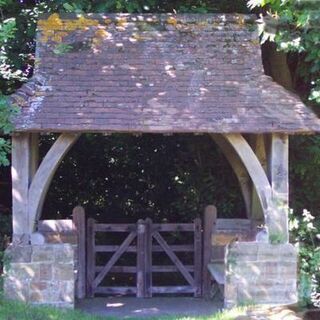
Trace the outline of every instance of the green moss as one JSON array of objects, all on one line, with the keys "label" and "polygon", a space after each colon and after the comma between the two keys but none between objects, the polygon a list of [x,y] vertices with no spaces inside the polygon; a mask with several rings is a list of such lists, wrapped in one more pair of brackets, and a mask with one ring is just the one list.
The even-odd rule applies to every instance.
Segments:
[{"label": "green moss", "polygon": [[276,233],[276,232],[274,233],[270,233],[269,236],[269,240],[271,244],[278,244],[285,243],[286,239],[285,235],[282,235],[284,234],[280,232]]}]

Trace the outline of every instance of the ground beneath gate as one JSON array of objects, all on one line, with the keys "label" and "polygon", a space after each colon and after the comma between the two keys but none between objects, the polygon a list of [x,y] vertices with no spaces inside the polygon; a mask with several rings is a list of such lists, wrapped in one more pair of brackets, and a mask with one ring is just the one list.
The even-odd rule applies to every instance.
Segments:
[{"label": "ground beneath gate", "polygon": [[113,316],[120,319],[133,318],[140,318],[164,316],[208,316],[213,314],[222,309],[223,305],[222,302],[218,302],[196,298],[184,297],[171,297],[155,297],[148,299],[141,299],[126,297],[112,297],[106,298],[83,299],[77,306],[77,308],[83,311],[91,314],[109,316]]}]

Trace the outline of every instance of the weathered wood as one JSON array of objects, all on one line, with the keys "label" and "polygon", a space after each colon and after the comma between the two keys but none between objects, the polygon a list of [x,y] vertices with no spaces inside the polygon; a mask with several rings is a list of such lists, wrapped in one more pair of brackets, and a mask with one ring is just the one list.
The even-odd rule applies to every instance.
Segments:
[{"label": "weathered wood", "polygon": [[77,257],[78,255],[77,264],[78,262],[77,269],[76,295],[77,298],[82,299],[85,297],[86,293],[86,249],[85,216],[85,212],[83,207],[78,206],[73,209],[72,215],[73,217],[73,221],[77,234],[78,243],[77,244]]},{"label": "weathered wood", "polygon": [[[152,265],[152,272],[161,273],[167,273],[169,272],[176,273],[180,272],[178,268],[174,265]],[[110,273],[136,273],[137,271],[137,267],[135,266],[114,266],[110,269]],[[185,265],[185,268],[190,272],[194,272],[194,265]],[[95,272],[100,272],[103,268],[105,266],[96,266],[95,268]]]},{"label": "weathered wood", "polygon": [[146,278],[146,272],[145,268],[146,268],[145,262],[146,256],[146,225],[145,221],[140,219],[137,223],[137,276],[136,280],[137,288],[137,296],[138,298],[142,298],[146,296],[146,281],[145,276]]},{"label": "weathered wood", "polygon": [[[175,252],[194,252],[194,245],[170,245],[171,250]],[[96,252],[113,252],[119,249],[119,245],[97,245],[95,246]],[[152,247],[152,251],[155,252],[164,252],[164,249],[159,245],[153,245]],[[136,246],[129,246],[126,251],[127,252],[137,252],[137,250]]]},{"label": "weathered wood", "polygon": [[210,205],[205,208],[204,214],[203,225],[203,255],[202,278],[202,295],[207,298],[208,298],[210,294],[211,284],[211,280],[210,275],[208,271],[207,265],[208,265],[211,259],[211,251],[212,249],[211,238],[216,226],[215,225],[217,218],[217,210],[215,206]]},{"label": "weathered wood", "polygon": [[125,286],[127,287],[121,287],[119,286],[109,287],[100,286],[94,289],[94,293],[112,295],[116,295],[114,294],[121,295],[131,295],[136,294],[137,290],[137,288],[135,287],[131,287]]},{"label": "weathered wood", "polygon": [[194,291],[194,287],[192,286],[153,286],[152,288],[152,292],[155,293],[161,294],[176,293],[193,293]]},{"label": "weathered wood", "polygon": [[29,171],[30,179],[29,177],[30,182],[31,182],[38,168],[39,164],[39,134],[37,133],[31,133],[30,136],[30,147],[31,151],[30,160],[30,173]]},{"label": "weathered wood", "polygon": [[116,252],[114,253],[108,262],[96,277],[92,283],[93,288],[97,288],[97,287],[110,270],[111,268],[117,261],[126,250],[127,248],[130,244],[135,238],[137,234],[136,231],[132,231],[127,237]]},{"label": "weathered wood", "polygon": [[195,288],[194,293],[194,297],[201,297],[202,293],[202,280],[201,282],[202,276],[202,236],[201,219],[197,217],[194,221],[194,284]]},{"label": "weathered wood", "polygon": [[220,285],[225,284],[225,265],[222,261],[222,263],[209,263],[208,266],[207,266],[210,273],[214,280]]},{"label": "weathered wood", "polygon": [[[260,163],[265,172],[267,173],[267,160],[265,142],[264,135],[262,134],[258,134],[256,135],[251,135],[250,138],[250,144]],[[258,195],[256,190],[254,184],[252,185],[251,202],[251,215],[252,223],[256,226],[261,224],[264,223],[264,215]]]},{"label": "weathered wood", "polygon": [[246,169],[238,155],[222,135],[214,134],[210,134],[211,137],[219,147],[222,152],[226,158],[237,178],[238,179],[241,190],[245,205],[247,218],[250,218],[251,212],[251,180],[249,175]]},{"label": "weathered wood", "polygon": [[247,232],[250,231],[251,227],[251,223],[249,219],[226,219],[220,218],[216,220],[216,230],[217,232],[230,231],[243,231]]},{"label": "weathered wood", "polygon": [[39,220],[37,230],[40,232],[56,232],[63,233],[74,232],[76,231],[76,227],[73,220],[69,219],[61,219],[57,220]]},{"label": "weathered wood", "polygon": [[98,232],[129,232],[135,230],[136,230],[136,224],[106,224],[100,223],[95,225],[95,231]]},{"label": "weathered wood", "polygon": [[188,271],[185,267],[180,260],[170,248],[170,247],[167,243],[159,233],[160,232],[154,232],[152,235],[163,248],[166,253],[172,261],[177,267],[183,276],[187,281],[190,285],[194,287],[194,280]]},{"label": "weathered wood", "polygon": [[288,156],[289,146],[288,135],[273,133],[272,135],[270,152],[269,157],[269,168],[272,190],[272,202],[273,208],[268,220],[267,223],[269,231],[269,237],[272,242],[278,242],[285,243],[289,241],[288,220],[289,187],[288,178],[289,173],[288,164],[289,163]]},{"label": "weathered wood", "polygon": [[264,214],[265,220],[268,226],[269,216],[272,209],[272,203],[271,199],[272,197],[271,190],[271,186],[269,182],[265,172],[262,166],[257,157],[248,143],[241,134],[224,134],[224,136],[229,143],[230,143],[237,153],[243,162],[246,167],[254,185],[258,195]]},{"label": "weathered wood", "polygon": [[[113,266],[110,270],[109,272],[112,273],[137,273],[137,267],[135,266]],[[99,272],[103,270],[104,266],[96,266],[95,269],[96,272]]]},{"label": "weathered wood", "polygon": [[12,182],[12,209],[13,231],[13,243],[25,243],[29,241],[29,237],[33,231],[29,223],[28,203],[28,189],[30,182],[30,161],[31,157],[30,150],[30,135],[26,133],[17,135],[15,133],[12,137],[12,162],[11,166]]},{"label": "weathered wood", "polygon": [[152,231],[167,232],[185,232],[189,231],[193,233],[194,229],[193,223],[178,223],[180,224],[169,223],[157,224],[157,223],[152,225]]},{"label": "weathered wood", "polygon": [[[96,245],[95,248],[96,252],[114,252],[118,250],[120,246],[121,245]],[[133,253],[137,252],[137,247],[135,246],[129,246],[126,251],[127,252],[133,252]]]},{"label": "weathered wood", "polygon": [[[165,273],[169,272],[176,273],[180,272],[178,268],[174,265],[153,265],[152,268],[152,272]],[[190,272],[194,272],[195,270],[195,269],[194,265],[184,265],[185,269]]]},{"label": "weathered wood", "polygon": [[45,197],[55,172],[62,160],[65,155],[76,141],[79,136],[78,134],[62,133],[58,138],[48,152],[42,161],[34,177],[29,189],[28,197],[28,201],[29,223],[30,228],[32,231],[35,229],[36,221],[40,218],[41,212]]},{"label": "weathered wood", "polygon": [[152,297],[152,271],[153,273],[152,266],[152,221],[149,217],[145,220],[146,224],[146,231],[145,235],[146,241],[146,246],[145,251],[146,249],[145,262],[145,266],[146,264],[145,271],[146,272],[145,279],[145,297],[148,298]]},{"label": "weathered wood", "polygon": [[[96,224],[92,227],[94,232],[114,232],[115,229],[118,232],[128,232],[129,230],[137,233],[137,245],[133,245],[129,243],[118,245],[94,245],[94,252],[114,252],[107,265],[101,266],[95,266],[94,270],[97,275],[93,282],[93,293],[104,292],[112,293],[113,287],[105,287],[100,292],[101,280],[109,273],[137,273],[137,287],[136,291],[137,297],[151,297],[153,292],[152,285],[152,273],[155,272],[165,273],[163,272],[181,273],[192,286],[192,291],[189,286],[174,286],[168,287],[171,293],[177,292],[178,293],[183,292],[183,288],[186,288],[185,293],[194,293],[195,296],[201,296],[201,254],[202,239],[201,220],[197,219],[191,224],[165,224],[163,229],[160,224],[152,224],[152,220],[148,218],[145,220],[139,220],[137,224]],[[162,232],[193,232],[194,236],[194,244],[186,245],[168,245],[157,230],[162,230]],[[115,266],[116,262],[124,252],[130,252],[137,253],[137,266]],[[162,265],[152,266],[152,252],[165,252],[169,257],[173,261],[174,265]],[[182,252],[192,252],[194,255],[194,265],[183,265],[173,251]],[[159,245],[153,245],[152,242],[153,237],[158,241]],[[166,292],[164,286],[160,291]],[[194,280],[191,275],[192,271],[194,274]],[[198,275],[195,270],[198,269]],[[127,242],[128,238],[124,241]]]},{"label": "weathered wood", "polygon": [[94,293],[93,282],[95,278],[95,265],[96,261],[95,244],[95,235],[94,228],[95,220],[91,218],[89,218],[87,222],[87,246],[86,250],[87,254],[87,277],[86,286],[87,296],[89,297],[93,297]]}]

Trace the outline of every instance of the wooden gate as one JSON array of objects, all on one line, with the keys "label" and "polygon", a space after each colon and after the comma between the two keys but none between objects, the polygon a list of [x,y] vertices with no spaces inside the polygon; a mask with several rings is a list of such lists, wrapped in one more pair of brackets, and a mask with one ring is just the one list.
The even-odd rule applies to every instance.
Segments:
[{"label": "wooden gate", "polygon": [[[195,219],[193,223],[182,223],[178,224],[168,223],[161,224],[153,223],[150,218],[144,220],[140,220],[135,224],[105,224],[97,223],[92,219],[88,219],[87,232],[87,294],[90,298],[97,294],[134,294],[138,297],[150,297],[154,294],[183,293],[189,293],[199,298],[202,294],[201,290],[202,264],[202,241],[201,218]],[[188,284],[184,285],[156,286],[152,285],[152,274],[156,272],[167,273],[179,272]],[[103,281],[109,273],[127,273],[136,274],[136,286],[104,286]],[[98,232],[107,233],[121,232],[127,236],[120,245],[96,244],[96,235]],[[164,233],[182,233],[185,232],[193,232],[193,244],[180,244],[170,245],[165,238]],[[120,258],[127,252],[135,253],[136,262],[134,266],[130,266],[116,265]],[[153,253],[160,252],[165,253],[172,263],[171,265],[157,265],[153,264]],[[193,254],[193,264],[185,265],[177,255],[186,252]],[[97,264],[97,255],[106,252],[112,253],[110,259],[102,266]]]}]

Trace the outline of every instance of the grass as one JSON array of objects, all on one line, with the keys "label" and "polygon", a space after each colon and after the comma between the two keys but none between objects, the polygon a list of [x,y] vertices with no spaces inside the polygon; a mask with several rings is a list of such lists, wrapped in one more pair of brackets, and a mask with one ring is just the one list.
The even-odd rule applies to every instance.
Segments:
[{"label": "grass", "polygon": [[[108,317],[102,317],[85,314],[76,310],[61,310],[49,307],[39,306],[37,307],[22,303],[0,299],[0,319],[3,320],[69,320],[117,320],[120,318]],[[244,314],[246,308],[237,308],[232,310],[218,313],[208,317],[188,317],[182,316],[150,317],[149,320],[232,320],[239,316]],[[133,319],[140,319],[138,318],[130,318]]]}]

